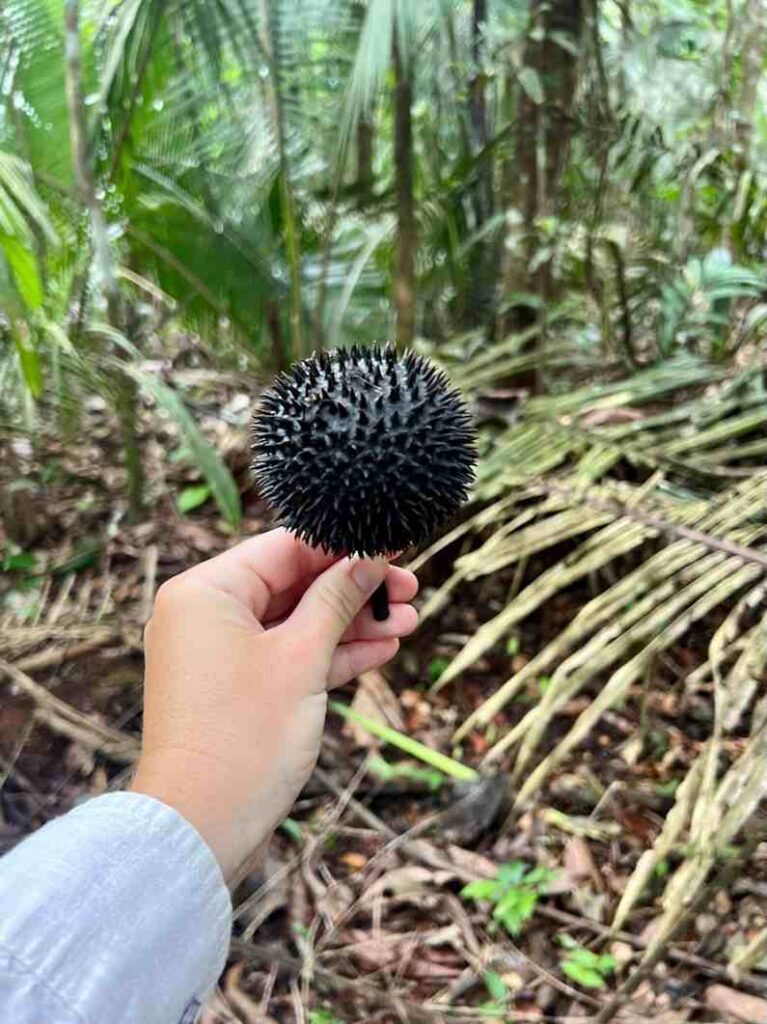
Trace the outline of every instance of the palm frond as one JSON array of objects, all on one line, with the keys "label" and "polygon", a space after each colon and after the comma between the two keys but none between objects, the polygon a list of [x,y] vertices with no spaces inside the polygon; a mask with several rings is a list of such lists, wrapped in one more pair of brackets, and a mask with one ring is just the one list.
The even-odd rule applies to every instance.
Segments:
[{"label": "palm frond", "polygon": [[0,17],[5,33],[5,42],[13,56],[13,71],[4,88],[5,96],[12,97],[17,114],[13,120],[12,136],[16,139],[18,149],[38,173],[45,173],[63,189],[68,189],[72,182],[72,173],[63,56],[64,0],[20,0],[3,6]]}]

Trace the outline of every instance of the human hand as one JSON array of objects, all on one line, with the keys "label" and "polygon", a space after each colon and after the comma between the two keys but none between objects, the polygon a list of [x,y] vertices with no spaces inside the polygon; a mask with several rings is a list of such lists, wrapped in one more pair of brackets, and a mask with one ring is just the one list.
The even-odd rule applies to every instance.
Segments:
[{"label": "human hand", "polygon": [[[311,774],[317,759],[326,713],[327,689],[342,685],[364,671],[383,665],[398,651],[399,638],[415,630],[418,615],[409,603],[418,591],[414,574],[381,560],[340,560],[303,544],[285,530],[279,529],[252,539],[171,579],[159,589],[145,637],[145,700],[142,751],[132,789],[155,797],[178,810],[202,835],[218,859],[227,880],[231,880],[285,816]],[[366,601],[385,577],[391,605],[387,621],[375,622]]]}]

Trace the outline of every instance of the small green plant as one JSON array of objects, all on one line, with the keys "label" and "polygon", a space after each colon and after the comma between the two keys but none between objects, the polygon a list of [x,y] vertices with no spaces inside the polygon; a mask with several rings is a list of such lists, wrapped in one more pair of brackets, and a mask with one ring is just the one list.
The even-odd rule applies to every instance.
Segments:
[{"label": "small green plant", "polygon": [[341,1022],[332,1011],[326,1008],[320,1008],[315,1010],[309,1011],[307,1019],[308,1024],[341,1024]]},{"label": "small green plant", "polygon": [[0,577],[5,576],[6,591],[0,601],[0,606],[12,608],[16,616],[23,620],[34,617],[39,611],[39,597],[42,583],[42,579],[38,572],[37,560],[34,554],[28,552],[13,544],[8,544],[0,553]]},{"label": "small green plant", "polygon": [[300,845],[303,841],[303,830],[301,825],[294,819],[290,817],[286,817],[279,826],[292,841]]},{"label": "small green plant", "polygon": [[178,510],[183,514],[189,513],[206,502],[211,495],[210,487],[206,484],[199,484],[185,487],[176,497],[176,505]]},{"label": "small green plant", "polygon": [[675,794],[682,780],[678,778],[672,778],[666,782],[657,784],[655,787],[655,792],[659,795],[665,797],[673,797]]},{"label": "small green plant", "polygon": [[449,664],[449,659],[442,657],[434,657],[429,663],[427,669],[427,675],[431,684],[436,683],[447,668]]},{"label": "small green plant", "polygon": [[559,936],[559,941],[565,947],[567,951],[560,964],[563,973],[577,984],[585,988],[600,989],[605,987],[607,983],[607,978],[615,969],[615,958],[608,954],[598,954],[581,946],[567,934]]},{"label": "small green plant", "polygon": [[34,555],[21,549],[14,545],[10,545],[3,552],[0,558],[0,571],[7,573],[17,573],[25,575],[34,574],[36,567],[36,560]]},{"label": "small green plant", "polygon": [[496,971],[488,970],[483,974],[483,980],[490,999],[479,1007],[480,1012],[486,1017],[504,1019],[507,1011],[508,997],[508,990],[503,978]]},{"label": "small green plant", "polygon": [[668,874],[670,870],[670,864],[667,858],[661,858],[656,865],[654,871],[655,878],[661,879],[665,878]]},{"label": "small green plant", "polygon": [[543,866],[530,869],[521,860],[500,866],[496,878],[475,880],[463,888],[461,895],[466,899],[472,899],[476,901],[487,901],[493,904],[492,918],[513,936],[519,935],[524,924],[534,915],[539,897],[547,892],[549,884],[556,874]]}]

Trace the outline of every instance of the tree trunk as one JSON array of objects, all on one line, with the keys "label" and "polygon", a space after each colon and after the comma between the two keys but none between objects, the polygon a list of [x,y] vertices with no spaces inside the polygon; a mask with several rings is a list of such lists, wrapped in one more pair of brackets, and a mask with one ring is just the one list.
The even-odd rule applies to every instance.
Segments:
[{"label": "tree trunk", "polygon": [[372,197],[374,129],[371,115],[361,114],[357,123],[356,132],[357,168],[356,183],[357,190],[360,200],[364,204],[369,203]]},{"label": "tree trunk", "polygon": [[[466,327],[492,324],[498,278],[498,254],[497,239],[485,237],[471,245],[468,256],[469,287],[465,311]],[[485,34],[487,18],[487,0],[474,0],[472,11],[472,71],[469,83],[469,109],[473,157],[478,157],[483,153],[488,142],[486,99],[486,85],[484,69]],[[476,176],[472,191],[473,230],[478,233],[494,214],[493,163],[491,154],[485,153],[477,163]]]},{"label": "tree trunk", "polygon": [[[530,25],[524,51],[523,68],[532,70],[543,95],[539,103],[534,87],[527,90],[520,85],[517,115],[515,164],[506,176],[507,185],[506,204],[510,211],[503,270],[503,297],[515,292],[533,293],[544,309],[553,297],[552,259],[540,257],[539,225],[543,218],[555,218],[560,210],[560,183],[573,130],[572,110],[577,78],[577,57],[561,44],[561,36],[567,37],[578,45],[584,22],[582,0],[530,0]],[[529,307],[521,306],[499,319],[500,336],[515,328],[529,326],[536,316]],[[535,256],[539,260],[537,268],[530,269]]]},{"label": "tree trunk", "polygon": [[291,358],[298,361],[304,355],[302,337],[302,315],[301,258],[299,228],[293,191],[283,115],[279,62],[276,58],[275,49],[279,28],[279,13],[277,7],[268,0],[261,0],[262,43],[270,69],[270,94],[273,124],[278,143],[280,172],[277,185],[283,225],[283,234],[290,281],[289,312]]},{"label": "tree trunk", "polygon": [[746,0],[742,15],[741,83],[736,105],[735,143],[738,169],[742,171],[748,167],[754,130],[754,125],[758,88],[762,72],[762,64],[767,34],[767,0]]},{"label": "tree trunk", "polygon": [[[105,218],[96,187],[92,161],[88,152],[83,83],[78,0],[65,0],[65,70],[69,120],[69,129],[76,186],[89,218],[94,259],[96,289],[105,299],[108,323],[118,331],[124,328],[119,288]],[[138,396],[135,382],[127,375],[118,370],[111,373],[109,383],[116,412],[120,422],[127,481],[128,502],[131,515],[137,517],[141,511],[144,483],[138,427]]]},{"label": "tree trunk", "polygon": [[406,67],[400,52],[395,30],[395,40],[393,46],[394,69],[395,73],[394,148],[397,220],[397,245],[394,284],[394,300],[396,312],[396,344],[402,348],[408,345],[413,341],[415,312],[414,263],[416,243],[416,232],[413,189],[412,87],[410,69]]},{"label": "tree trunk", "polygon": [[65,15],[65,32],[66,84],[69,118],[69,131],[77,190],[87,211],[90,223],[98,290],[105,296],[112,324],[117,327],[119,318],[117,307],[119,296],[109,240],[102,208],[97,194],[92,164],[87,151],[87,137],[82,77],[82,64],[79,28],[79,0],[66,0]]},{"label": "tree trunk", "polygon": [[[487,18],[487,0],[474,0],[472,12],[472,56],[473,68],[469,91],[469,103],[474,145],[476,150],[482,150],[487,143],[486,103],[484,74],[482,69],[484,50],[484,35]],[[479,175],[482,179],[482,170]]]},{"label": "tree trunk", "polygon": [[266,321],[272,354],[272,363],[274,371],[278,373],[287,369],[290,361],[287,357],[287,348],[284,341],[282,325],[278,304],[274,301],[269,301],[266,308]]}]

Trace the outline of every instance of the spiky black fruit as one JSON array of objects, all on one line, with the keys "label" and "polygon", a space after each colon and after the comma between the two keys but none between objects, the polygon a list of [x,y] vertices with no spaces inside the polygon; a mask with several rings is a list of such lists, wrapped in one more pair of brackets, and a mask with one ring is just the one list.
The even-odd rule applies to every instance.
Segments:
[{"label": "spiky black fruit", "polygon": [[332,351],[297,363],[263,394],[253,424],[253,467],[261,493],[280,515],[284,524],[301,538],[328,551],[375,555],[401,550],[424,541],[466,501],[476,459],[474,434],[467,408],[442,371],[426,359],[411,352],[399,359],[393,347]]}]

